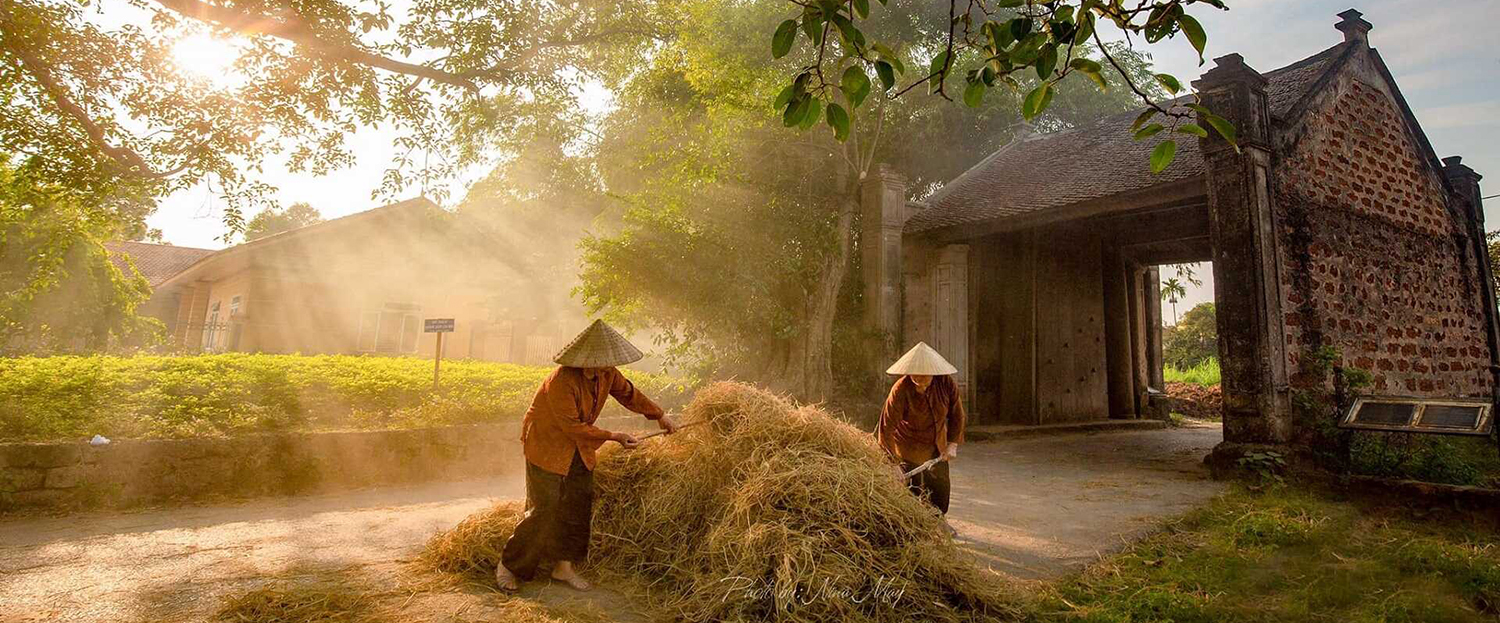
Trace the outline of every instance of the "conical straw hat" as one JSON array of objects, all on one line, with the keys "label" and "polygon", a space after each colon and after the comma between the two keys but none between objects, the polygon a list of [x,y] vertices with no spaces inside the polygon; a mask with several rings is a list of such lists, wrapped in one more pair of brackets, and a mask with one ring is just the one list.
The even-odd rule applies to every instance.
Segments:
[{"label": "conical straw hat", "polygon": [[923,342],[919,342],[888,369],[887,373],[893,375],[949,375],[956,374],[957,369],[932,348]]},{"label": "conical straw hat", "polygon": [[643,354],[615,330],[601,320],[595,320],[592,324],[577,336],[555,356],[553,361],[562,366],[586,368],[620,366],[643,359]]}]

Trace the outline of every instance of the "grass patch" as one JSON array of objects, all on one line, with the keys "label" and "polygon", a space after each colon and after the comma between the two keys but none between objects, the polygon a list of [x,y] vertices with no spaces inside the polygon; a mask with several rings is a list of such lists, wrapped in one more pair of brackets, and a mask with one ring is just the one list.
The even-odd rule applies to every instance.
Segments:
[{"label": "grass patch", "polygon": [[1166,382],[1171,383],[1175,382],[1196,384],[1204,386],[1210,386],[1219,385],[1221,381],[1221,371],[1219,362],[1217,358],[1209,358],[1189,368],[1180,369],[1168,364],[1164,369],[1164,377]]},{"label": "grass patch", "polygon": [[1042,588],[1028,621],[1142,622],[1279,621],[1402,622],[1493,622],[1500,618],[1500,538],[1496,518],[1448,512],[1417,514],[1364,501],[1340,499],[1336,494],[1278,486],[1261,494],[1238,487],[1123,552],[1089,568],[1081,574]]},{"label": "grass patch", "polygon": [[[442,391],[432,389],[432,361],[410,357],[316,356],[229,353],[191,356],[71,356],[0,358],[0,441],[37,441],[86,438],[98,433],[113,438],[172,438],[233,435],[260,432],[393,429],[492,422],[520,418],[550,367],[458,360],[444,361]],[[625,372],[644,392],[669,409],[684,403],[688,389],[669,377],[629,371]],[[604,413],[624,413],[612,401]]]}]

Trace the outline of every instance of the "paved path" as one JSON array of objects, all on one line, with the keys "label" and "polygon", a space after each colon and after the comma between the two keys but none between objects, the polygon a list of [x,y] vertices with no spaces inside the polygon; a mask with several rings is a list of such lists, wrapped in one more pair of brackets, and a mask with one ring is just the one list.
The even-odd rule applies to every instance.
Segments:
[{"label": "paved path", "polygon": [[[521,497],[521,482],[478,481],[176,509],[53,517],[11,518],[0,522],[0,623],[23,621],[147,621],[212,611],[222,595],[254,585],[267,575],[353,567],[368,575],[392,573],[417,552],[428,536],[501,498]],[[951,517],[963,543],[994,568],[1023,579],[1042,579],[1074,569],[1151,529],[1161,519],[1187,511],[1219,492],[1222,486],[1208,479],[1200,459],[1223,435],[1218,426],[1050,437],[966,445],[953,469],[955,488]]]}]

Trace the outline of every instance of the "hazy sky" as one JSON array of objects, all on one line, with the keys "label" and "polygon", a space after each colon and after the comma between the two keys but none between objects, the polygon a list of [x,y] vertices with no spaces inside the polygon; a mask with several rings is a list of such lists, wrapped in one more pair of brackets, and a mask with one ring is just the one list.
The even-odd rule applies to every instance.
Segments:
[{"label": "hazy sky", "polygon": [[[1460,155],[1478,172],[1493,175],[1489,193],[1500,193],[1500,49],[1493,44],[1492,31],[1500,15],[1500,0],[1226,0],[1234,10],[1223,12],[1206,7],[1193,10],[1209,33],[1208,59],[1238,51],[1256,70],[1269,71],[1308,57],[1343,40],[1333,26],[1338,12],[1357,7],[1374,26],[1371,45],[1381,52],[1440,156]],[[323,177],[279,173],[268,165],[269,181],[279,187],[283,204],[306,200],[330,219],[376,206],[369,197],[393,151],[386,137],[377,130],[365,130],[352,139],[360,158],[358,166]],[[169,197],[150,221],[173,244],[219,249],[224,229],[216,201],[206,189],[196,189]],[[1186,80],[1196,78],[1212,61],[1200,68],[1194,51],[1181,38],[1150,48],[1160,69]],[[1206,287],[1194,289],[1178,307],[1181,312],[1211,297],[1211,273],[1206,266],[1200,272]],[[1500,227],[1500,199],[1490,201],[1487,211],[1490,228]]]}]

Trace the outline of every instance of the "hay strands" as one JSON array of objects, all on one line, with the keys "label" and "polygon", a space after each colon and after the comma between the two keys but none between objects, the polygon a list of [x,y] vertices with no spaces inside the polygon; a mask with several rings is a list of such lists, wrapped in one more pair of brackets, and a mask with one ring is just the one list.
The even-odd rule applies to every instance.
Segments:
[{"label": "hay strands", "polygon": [[903,478],[909,479],[932,468],[945,459],[941,456],[929,460],[918,466],[910,471],[903,474]]}]

